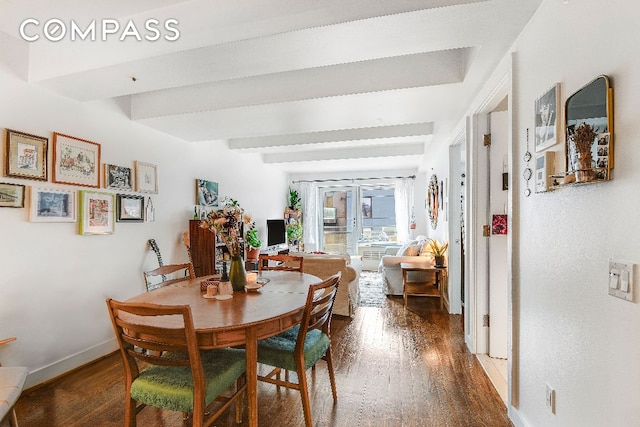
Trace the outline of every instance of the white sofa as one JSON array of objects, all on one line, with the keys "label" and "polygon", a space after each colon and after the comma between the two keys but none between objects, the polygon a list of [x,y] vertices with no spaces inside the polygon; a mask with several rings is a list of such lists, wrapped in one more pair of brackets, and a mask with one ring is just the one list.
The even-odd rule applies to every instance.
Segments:
[{"label": "white sofa", "polygon": [[[378,270],[384,277],[387,295],[403,295],[403,279],[401,265],[402,262],[418,263],[428,265],[433,265],[434,261],[432,255],[429,251],[424,249],[425,244],[425,240],[415,240],[407,243],[399,249],[393,248],[389,248],[386,253],[381,259],[379,265]],[[410,272],[411,275],[417,275],[422,274],[419,272]],[[411,280],[417,280],[417,278],[411,278]]]}]

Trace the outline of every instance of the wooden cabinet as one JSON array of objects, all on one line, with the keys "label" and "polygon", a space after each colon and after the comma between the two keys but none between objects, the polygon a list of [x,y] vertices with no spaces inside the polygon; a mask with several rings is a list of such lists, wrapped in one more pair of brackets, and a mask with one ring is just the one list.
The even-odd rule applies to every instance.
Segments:
[{"label": "wooden cabinet", "polygon": [[190,248],[192,262],[194,266],[195,273],[197,277],[216,274],[216,236],[215,232],[200,227],[200,220],[189,220],[189,226]]}]

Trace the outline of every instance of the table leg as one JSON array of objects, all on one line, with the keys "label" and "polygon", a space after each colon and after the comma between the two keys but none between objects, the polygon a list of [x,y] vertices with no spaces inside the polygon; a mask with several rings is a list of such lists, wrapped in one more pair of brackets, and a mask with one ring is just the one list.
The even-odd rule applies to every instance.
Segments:
[{"label": "table leg", "polygon": [[254,427],[258,427],[258,413],[257,390],[257,335],[255,327],[249,327],[246,331],[246,342],[245,346],[246,358],[247,397],[247,402],[249,418],[249,426]]}]

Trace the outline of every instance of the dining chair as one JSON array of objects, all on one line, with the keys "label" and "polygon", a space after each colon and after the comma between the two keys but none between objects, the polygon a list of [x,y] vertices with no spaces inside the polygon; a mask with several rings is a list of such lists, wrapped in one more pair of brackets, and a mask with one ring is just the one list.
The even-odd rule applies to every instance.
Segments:
[{"label": "dining chair", "polygon": [[144,271],[144,278],[147,291],[151,291],[170,284],[183,280],[187,278],[191,279],[195,278],[195,271],[192,263],[184,263],[182,264],[175,264],[165,265],[149,271]]},{"label": "dining chair", "polygon": [[[246,394],[245,351],[238,349],[199,350],[190,307],[186,305],[169,306],[144,303],[127,303],[107,298],[107,304],[125,368],[125,426],[136,426],[136,414],[146,406],[182,412],[185,419],[191,413],[193,427],[209,426],[235,402],[237,424],[242,421],[242,397]],[[182,316],[180,326],[157,326],[153,323],[165,325],[177,316]],[[215,400],[223,403],[219,409],[211,413],[208,408]],[[229,398],[220,395],[236,383],[236,390]]]},{"label": "dining chair", "polygon": [[302,256],[294,256],[282,254],[273,255],[261,254],[260,253],[258,263],[258,271],[266,270],[289,271],[295,271],[302,272],[304,259]]},{"label": "dining chair", "polygon": [[[0,363],[0,425],[6,425],[5,423],[7,420],[10,427],[18,427],[18,422],[14,407],[23,389],[29,370],[25,367],[3,367]],[[0,339],[0,346],[16,340],[15,336],[10,338]]]},{"label": "dining chair", "polygon": [[[312,367],[321,359],[325,360],[327,364],[334,402],[338,401],[337,396],[331,349],[330,336],[331,316],[340,279],[341,271],[321,282],[310,286],[308,292],[302,319],[300,324],[278,335],[262,340],[258,342],[258,362],[275,368],[266,375],[258,376],[259,380],[294,389],[299,391],[301,395],[306,427],[312,427],[311,409],[306,374],[306,370]],[[280,373],[283,369],[297,372],[298,383],[280,379]]]}]

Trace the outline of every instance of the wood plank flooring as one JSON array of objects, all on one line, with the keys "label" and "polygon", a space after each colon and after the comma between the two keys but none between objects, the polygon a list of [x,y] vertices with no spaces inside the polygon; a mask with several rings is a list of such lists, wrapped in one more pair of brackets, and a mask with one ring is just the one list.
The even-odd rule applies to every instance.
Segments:
[{"label": "wood plank flooring", "polygon": [[[334,317],[332,338],[339,400],[334,406],[325,364],[320,362],[315,372],[308,371],[314,426],[348,427],[371,426],[498,427],[514,426],[508,419],[505,406],[475,357],[468,353],[464,345],[461,317],[440,312],[436,299],[410,297],[406,310],[401,297],[390,297],[382,308],[360,307],[353,319]],[[119,352],[109,356],[45,385],[25,392],[15,407],[21,427],[123,426],[124,408],[123,372]],[[302,426],[304,422],[299,393],[260,382],[258,392],[260,426]],[[184,425],[181,414],[146,407],[138,416],[138,426],[167,427]],[[222,417],[215,426],[236,426],[231,413]],[[239,425],[248,425],[245,410],[244,423]]]}]

